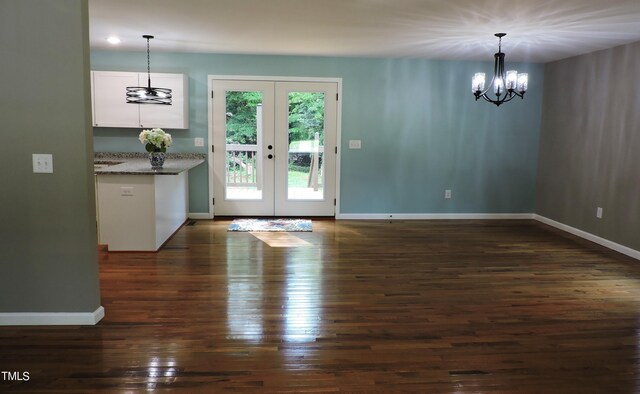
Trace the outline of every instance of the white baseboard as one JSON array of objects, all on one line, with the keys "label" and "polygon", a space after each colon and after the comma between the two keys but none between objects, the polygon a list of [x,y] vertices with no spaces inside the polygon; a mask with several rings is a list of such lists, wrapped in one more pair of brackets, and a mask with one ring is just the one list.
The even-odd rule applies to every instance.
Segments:
[{"label": "white baseboard", "polygon": [[35,325],[95,325],[104,317],[105,313],[104,308],[101,306],[93,312],[48,312],[38,313],[34,312],[4,313],[0,313],[0,326],[12,326]]},{"label": "white baseboard", "polygon": [[188,213],[188,218],[191,219],[213,219],[213,215],[209,213]]},{"label": "white baseboard", "polygon": [[636,259],[640,260],[640,251],[635,250],[600,237],[584,231],[536,214],[534,215],[534,219],[543,223],[559,229],[585,239]]},{"label": "white baseboard", "polygon": [[476,219],[533,219],[535,214],[527,213],[488,214],[482,213],[457,213],[431,214],[417,213],[413,214],[409,213],[396,213],[392,214],[389,213],[385,214],[337,214],[335,219],[352,220],[387,220],[391,219],[406,220],[436,220],[440,219],[451,220]]},{"label": "white baseboard", "polygon": [[437,214],[428,214],[420,213],[412,214],[402,213],[398,214],[382,213],[377,213],[373,214],[337,214],[335,219],[344,220],[391,220],[395,219],[400,220],[444,220],[467,219],[471,220],[488,219],[533,219],[603,246],[636,259],[640,260],[640,251],[635,250],[600,237],[533,213],[501,214],[469,213]]}]

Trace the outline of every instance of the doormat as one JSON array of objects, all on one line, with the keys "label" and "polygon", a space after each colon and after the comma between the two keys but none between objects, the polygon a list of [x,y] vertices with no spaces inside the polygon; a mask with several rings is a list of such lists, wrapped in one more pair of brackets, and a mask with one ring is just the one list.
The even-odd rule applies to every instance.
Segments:
[{"label": "doormat", "polygon": [[305,219],[236,219],[228,226],[228,231],[243,232],[312,232],[312,221]]}]

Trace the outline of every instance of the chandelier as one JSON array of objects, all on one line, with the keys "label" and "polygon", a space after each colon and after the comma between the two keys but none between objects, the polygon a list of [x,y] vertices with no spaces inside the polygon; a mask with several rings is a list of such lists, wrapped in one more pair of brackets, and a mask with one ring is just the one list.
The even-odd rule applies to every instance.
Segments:
[{"label": "chandelier", "polygon": [[[517,97],[523,98],[528,86],[528,73],[519,73],[515,70],[505,71],[504,61],[505,55],[501,50],[501,43],[502,37],[506,36],[506,33],[496,33],[495,36],[499,38],[499,50],[494,56],[494,75],[488,87],[485,90],[485,73],[475,73],[472,79],[472,91],[475,96],[476,101],[481,98],[498,106]],[[495,99],[490,98],[487,93],[492,89],[495,95]]]},{"label": "chandelier", "polygon": [[141,36],[147,40],[147,62],[148,84],[146,87],[126,87],[126,102],[136,104],[158,104],[171,105],[172,93],[171,89],[151,87],[150,70],[149,40],[154,38],[154,36],[148,35]]}]

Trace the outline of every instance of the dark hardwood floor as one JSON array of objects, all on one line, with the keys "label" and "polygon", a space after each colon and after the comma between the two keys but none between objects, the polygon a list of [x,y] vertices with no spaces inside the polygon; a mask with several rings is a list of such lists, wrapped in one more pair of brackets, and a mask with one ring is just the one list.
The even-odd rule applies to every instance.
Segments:
[{"label": "dark hardwood floor", "polygon": [[0,392],[141,392],[145,391],[283,393],[326,392],[506,393],[640,393],[640,262],[532,221],[314,221],[313,233],[267,234],[260,239],[249,233],[227,233],[228,220],[198,221],[181,229],[159,253],[101,253],[101,299],[107,315],[96,327],[0,327],[0,370],[29,372],[30,381],[14,382],[0,381]]}]

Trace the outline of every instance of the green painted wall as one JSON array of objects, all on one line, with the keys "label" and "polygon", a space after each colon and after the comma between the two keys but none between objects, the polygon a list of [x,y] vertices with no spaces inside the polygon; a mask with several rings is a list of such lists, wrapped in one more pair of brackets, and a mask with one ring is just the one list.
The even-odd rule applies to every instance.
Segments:
[{"label": "green painted wall", "polygon": [[[4,93],[0,97],[2,148],[2,191],[0,195],[0,268],[0,312],[94,312],[100,305],[95,213],[89,76],[88,9],[87,0],[44,1],[32,0],[14,0],[0,2],[0,66]],[[54,174],[33,174],[32,169],[32,153],[52,153]]]},{"label": "green painted wall", "polygon": [[[499,108],[484,102],[475,102],[470,89],[470,78],[476,71],[492,72],[493,62],[436,61],[420,59],[380,59],[163,53],[151,51],[151,71],[186,73],[190,81],[190,129],[170,131],[175,140],[174,152],[206,152],[206,148],[194,148],[193,137],[207,137],[207,75],[238,75],[336,77],[343,78],[341,204],[341,213],[533,213],[544,69],[540,64],[512,64],[517,70],[530,73],[530,89],[525,100],[518,99]],[[91,51],[91,66],[93,70],[146,71],[146,52]],[[114,129],[94,128],[95,151],[143,151],[137,137],[139,129]],[[207,212],[208,182],[207,167],[201,166],[190,173],[190,212]],[[362,150],[347,150],[349,139],[362,139]],[[453,197],[450,201],[443,198],[445,189],[452,189]]]},{"label": "green painted wall", "polygon": [[[640,42],[626,45],[547,64],[545,68],[546,77],[542,124],[536,213],[554,220],[640,251],[640,144],[640,86],[637,81],[640,64]],[[603,216],[600,220],[596,216],[597,207],[603,207]],[[560,90],[565,94],[556,94]]]}]

